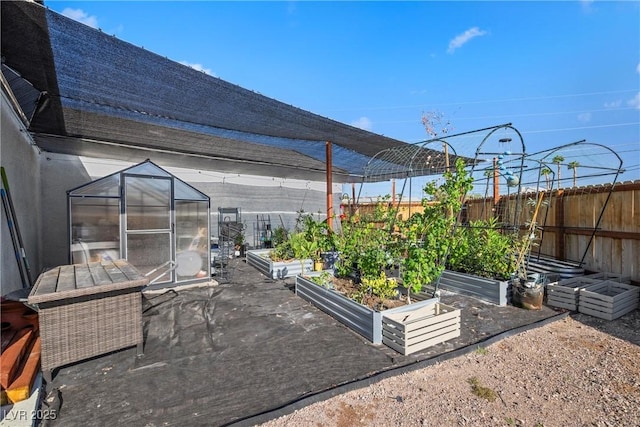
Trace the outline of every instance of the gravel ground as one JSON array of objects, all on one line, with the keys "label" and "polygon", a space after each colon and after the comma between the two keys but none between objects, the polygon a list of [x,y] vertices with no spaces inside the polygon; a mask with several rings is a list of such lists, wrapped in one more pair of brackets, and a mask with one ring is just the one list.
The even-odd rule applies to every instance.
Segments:
[{"label": "gravel ground", "polygon": [[298,426],[544,426],[640,426],[640,310],[635,311],[611,323],[578,313],[542,327],[524,332],[468,354],[425,368],[382,380],[367,387],[349,392],[311,405],[261,425],[265,427]]}]

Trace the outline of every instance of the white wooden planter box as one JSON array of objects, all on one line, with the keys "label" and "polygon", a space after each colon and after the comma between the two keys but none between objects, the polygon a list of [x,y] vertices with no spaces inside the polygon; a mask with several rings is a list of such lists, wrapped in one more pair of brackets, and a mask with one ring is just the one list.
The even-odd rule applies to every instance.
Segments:
[{"label": "white wooden planter box", "polygon": [[439,303],[439,298],[433,298],[420,301],[408,305],[381,311],[377,311],[358,303],[335,291],[323,287],[301,276],[296,276],[295,287],[296,294],[308,301],[337,320],[375,344],[382,344],[382,316],[394,313],[402,313],[406,316],[416,310]]},{"label": "white wooden planter box", "polygon": [[460,310],[440,303],[436,303],[413,311],[409,313],[383,313],[383,343],[389,347],[405,355],[421,350],[460,336]]},{"label": "white wooden planter box", "polygon": [[613,281],[604,281],[580,290],[578,310],[579,312],[607,320],[614,320],[638,308],[640,293],[640,287]]},{"label": "white wooden planter box", "polygon": [[617,282],[626,283],[626,284],[630,283],[630,276],[623,276],[622,274],[606,272],[598,272],[600,273],[595,273],[583,276],[583,277],[587,279],[607,281],[613,281]]},{"label": "white wooden planter box", "polygon": [[574,277],[576,278],[564,279],[546,284],[547,305],[574,311],[578,311],[578,307],[580,290],[587,288],[602,281],[598,279],[591,279],[584,277]]},{"label": "white wooden planter box", "polygon": [[511,282],[485,278],[465,273],[455,272],[450,270],[446,270],[441,274],[439,286],[441,289],[469,296],[501,306],[505,306],[512,302],[512,286]]},{"label": "white wooden planter box", "polygon": [[313,270],[313,263],[312,259],[300,260],[281,261],[275,262],[269,258],[270,249],[257,249],[247,251],[246,258],[248,264],[253,266],[265,275],[274,279],[283,279],[287,277],[293,277],[299,274],[304,274]]}]

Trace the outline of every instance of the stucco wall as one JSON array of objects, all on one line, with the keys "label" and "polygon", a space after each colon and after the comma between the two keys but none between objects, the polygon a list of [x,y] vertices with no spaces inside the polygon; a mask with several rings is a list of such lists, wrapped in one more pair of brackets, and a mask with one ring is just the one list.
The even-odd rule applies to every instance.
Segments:
[{"label": "stucco wall", "polygon": [[48,153],[44,153],[41,162],[41,174],[42,178],[41,191],[42,206],[44,207],[42,214],[42,246],[43,262],[46,268],[49,268],[69,263],[67,191],[84,184],[92,180],[82,163],[76,156]]},{"label": "stucco wall", "polygon": [[[41,156],[7,98],[3,91],[1,96],[0,147],[0,164],[4,167],[8,180],[11,196],[15,210],[19,227],[32,276],[35,281],[42,267],[39,239],[39,213],[41,209],[39,187],[40,176],[39,169],[39,162]],[[0,290],[2,295],[18,290],[23,287],[4,209],[2,209],[0,228],[1,251]]]}]

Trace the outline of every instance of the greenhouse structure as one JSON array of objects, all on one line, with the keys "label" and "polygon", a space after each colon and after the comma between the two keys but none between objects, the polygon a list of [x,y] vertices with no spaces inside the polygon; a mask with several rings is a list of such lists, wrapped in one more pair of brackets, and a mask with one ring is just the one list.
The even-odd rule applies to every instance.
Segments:
[{"label": "greenhouse structure", "polygon": [[160,284],[181,282],[208,277],[210,268],[208,242],[210,201],[209,197],[170,174],[152,162],[147,161],[69,191],[68,195],[69,207],[70,259],[72,264],[126,258],[142,273],[154,275],[153,281]]}]

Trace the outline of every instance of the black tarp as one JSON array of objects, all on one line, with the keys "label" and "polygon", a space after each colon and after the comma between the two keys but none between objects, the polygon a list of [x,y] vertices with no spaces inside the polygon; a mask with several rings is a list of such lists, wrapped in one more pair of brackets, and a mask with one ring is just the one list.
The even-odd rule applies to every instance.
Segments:
[{"label": "black tarp", "polygon": [[46,391],[58,391],[61,398],[60,412],[52,425],[69,426],[87,426],[126,425],[130,426],[189,425],[217,426],[230,424],[249,425],[272,418],[318,399],[322,399],[388,375],[393,375],[468,351],[491,340],[563,315],[547,307],[540,311],[528,311],[511,306],[501,307],[458,295],[444,295],[441,301],[462,310],[461,337],[408,356],[403,356],[382,345],[374,345],[295,295],[290,288],[293,280],[275,281],[267,278],[238,258],[228,264],[229,279],[215,286],[187,288],[146,295],[144,301],[145,354],[137,359],[134,347],[58,369]]}]

